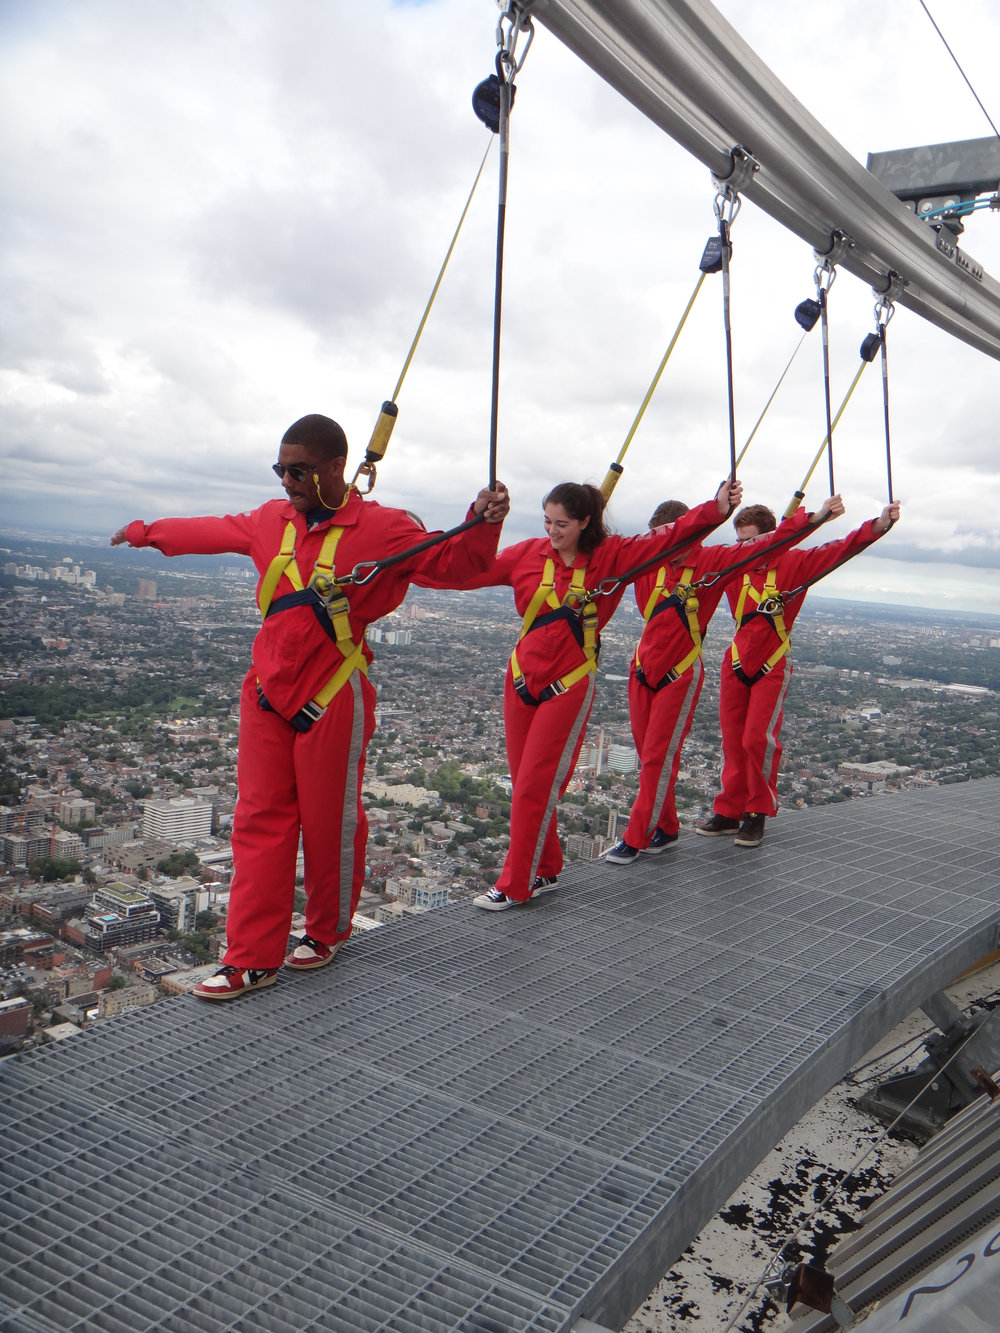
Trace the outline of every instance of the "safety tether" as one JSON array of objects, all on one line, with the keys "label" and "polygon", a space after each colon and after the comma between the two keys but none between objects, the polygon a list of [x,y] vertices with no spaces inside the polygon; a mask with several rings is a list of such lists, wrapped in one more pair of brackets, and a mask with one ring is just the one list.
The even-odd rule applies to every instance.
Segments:
[{"label": "safety tether", "polygon": [[895,310],[892,300],[883,294],[875,308],[875,316],[880,340],[883,395],[883,403],[887,480],[887,493],[888,501],[891,505],[894,499],[893,492],[890,431],[889,391],[886,330]]},{"label": "safety tether", "polygon": [[[509,121],[514,92],[514,78],[522,67],[534,35],[533,25],[516,0],[509,0],[500,15],[496,28],[497,52],[495,63],[499,94],[498,127],[500,146],[498,214],[496,250],[493,335],[491,413],[489,456],[490,489],[496,488],[498,426],[503,260],[509,153]],[[528,37],[519,58],[516,50],[519,37],[524,32]]]},{"label": "safety tether", "polygon": [[363,475],[369,481],[365,493],[371,493],[377,479],[377,465],[385,454],[398,413],[397,399],[433,306],[484,169],[493,141],[491,136],[475,177],[467,199],[408,351],[391,397],[383,403],[364,456],[355,473],[351,484],[355,486]]},{"label": "safety tether", "polygon": [[623,460],[659,383],[660,379],[692,309],[708,271],[702,270],[675,331],[668,345],[627,434],[615,461],[611,463],[600,488],[605,501],[609,500],[623,471]]},{"label": "safety tether", "polygon": [[[754,542],[750,554],[717,571],[709,571],[691,586],[695,590],[705,587],[710,587],[721,579],[727,579],[733,574],[750,564],[761,562],[765,556],[770,556],[773,552],[795,543],[801,536],[800,530],[794,530],[766,544]],[[827,514],[811,525],[814,531],[831,519],[832,515]]]},{"label": "safety tether", "polygon": [[723,180],[713,177],[717,192],[713,207],[720,227],[718,235],[710,238],[699,263],[700,274],[678,324],[647,390],[615,461],[611,463],[600,488],[605,501],[609,500],[623,472],[623,460],[655,392],[707,275],[718,272],[723,273],[723,304],[727,354],[731,451],[731,477],[735,478],[735,426],[733,404],[733,379],[730,304],[729,260],[732,249],[730,231],[741,205],[739,192],[759,168],[759,164],[742,148],[736,147],[731,150],[732,167],[729,175]]},{"label": "safety tether", "polygon": [[736,459],[737,468],[742,461],[799,352],[808,334],[818,321],[820,313],[819,303],[808,297],[795,308],[795,320],[803,331],[795,347]]},{"label": "safety tether", "polygon": [[732,170],[726,178],[713,177],[717,192],[714,203],[714,210],[719,226],[718,240],[719,258],[723,280],[723,318],[726,351],[730,456],[730,481],[735,482],[737,465],[736,456],[733,356],[732,349],[730,263],[732,249],[731,228],[741,206],[740,192],[759,169],[759,164],[746,149],[736,145],[731,151]]},{"label": "safety tether", "polygon": [[829,429],[799,487],[794,493],[783,516],[787,518],[793,514],[804,499],[806,487],[828,447],[832,432],[838,424],[856,388],[867,365],[872,362],[880,347],[880,337],[878,333],[868,335],[862,343],[860,351],[861,362],[848,390],[830,424]]},{"label": "safety tether", "polygon": [[[497,445],[499,401],[499,363],[502,290],[503,244],[509,150],[509,116],[514,94],[514,77],[522,66],[534,35],[533,25],[521,12],[521,6],[511,0],[501,14],[496,31],[498,50],[495,63],[497,72],[477,86],[473,95],[474,111],[500,139],[500,176],[494,311],[493,370],[489,467],[490,489],[495,491],[497,484]],[[363,587],[381,572],[455,536],[485,520],[485,510],[455,527],[432,536],[400,553],[380,560],[360,562],[349,575],[341,577],[340,582]],[[528,35],[519,57],[516,49],[521,33]]]},{"label": "safety tether", "polygon": [[672,555],[688,549],[716,529],[717,523],[713,523],[660,551],[634,566],[623,574],[610,576],[602,580],[597,587],[586,594],[589,598],[615,594],[619,588],[633,582],[640,573],[656,564],[668,561]]},{"label": "safety tether", "polygon": [[817,252],[817,258],[822,260],[815,270],[815,280],[821,321],[824,375],[824,396],[826,420],[826,446],[828,458],[830,495],[835,494],[833,458],[833,427],[831,407],[828,295],[836,276],[836,265],[844,251],[853,244],[842,232],[833,232],[831,249],[822,255]]}]

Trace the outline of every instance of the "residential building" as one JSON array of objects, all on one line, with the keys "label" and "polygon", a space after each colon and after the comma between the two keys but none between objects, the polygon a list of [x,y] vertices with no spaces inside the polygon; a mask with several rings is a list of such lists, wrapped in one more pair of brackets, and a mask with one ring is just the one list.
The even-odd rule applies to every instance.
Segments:
[{"label": "residential building", "polygon": [[120,882],[114,882],[96,890],[91,903],[85,910],[86,946],[103,953],[129,945],[133,945],[152,939],[160,931],[160,916],[152,900],[146,893]]},{"label": "residential building", "polygon": [[195,930],[197,914],[207,909],[209,904],[208,888],[192,878],[186,877],[178,880],[169,880],[148,884],[148,894],[159,912],[162,929],[171,929],[187,934]]},{"label": "residential building", "polygon": [[142,827],[143,837],[152,837],[174,842],[211,835],[213,807],[212,803],[187,797],[174,797],[166,800],[145,800]]}]

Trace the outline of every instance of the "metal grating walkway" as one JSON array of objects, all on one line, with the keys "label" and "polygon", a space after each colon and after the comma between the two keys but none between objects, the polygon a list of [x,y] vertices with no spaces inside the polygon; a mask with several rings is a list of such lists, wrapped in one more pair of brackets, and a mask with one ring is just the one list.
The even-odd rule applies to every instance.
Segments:
[{"label": "metal grating walkway", "polygon": [[677,848],[627,867],[576,863],[555,894],[522,911],[493,915],[460,904],[353,940],[334,966],[224,1007],[180,999],[130,1014],[71,1040],[0,1062],[5,1199],[0,1244],[0,1327],[9,1333],[159,1331],[560,1333],[582,1318],[615,1330],[771,1145],[894,1023],[997,944],[1000,915],[1000,782],[985,782],[847,803],[780,818],[759,852],[685,834]]}]

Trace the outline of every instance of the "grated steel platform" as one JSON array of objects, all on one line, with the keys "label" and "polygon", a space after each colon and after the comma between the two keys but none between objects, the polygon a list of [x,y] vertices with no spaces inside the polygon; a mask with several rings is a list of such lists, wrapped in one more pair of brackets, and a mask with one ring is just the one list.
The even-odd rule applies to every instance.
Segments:
[{"label": "grated steel platform", "polygon": [[520,911],[491,915],[461,904],[353,939],[330,970],[281,978],[277,987],[226,1006],[181,999],[131,1013],[67,1041],[0,1062],[4,1219],[0,1236],[0,1327],[10,1333],[167,1331],[469,1333],[560,1333],[582,1322],[616,1330],[762,1155],[888,1028],[997,944],[1000,915],[999,782],[984,782],[847,803],[780,817],[756,852],[685,833],[676,847],[623,868],[596,862],[572,865],[555,893]]}]

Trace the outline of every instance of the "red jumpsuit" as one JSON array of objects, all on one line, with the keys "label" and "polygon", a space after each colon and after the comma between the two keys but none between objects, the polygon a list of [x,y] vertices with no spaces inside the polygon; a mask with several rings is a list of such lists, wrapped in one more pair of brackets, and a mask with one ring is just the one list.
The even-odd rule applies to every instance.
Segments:
[{"label": "red jumpsuit", "polygon": [[[310,599],[279,610],[277,602],[296,590],[284,573],[276,587],[271,611],[254,640],[252,665],[242,687],[238,765],[239,794],[232,832],[234,872],[227,923],[226,964],[243,969],[276,969],[284,960],[292,916],[296,857],[301,833],[304,854],[307,935],[328,944],[347,938],[364,879],[367,821],[360,797],[367,745],[374,730],[375,692],[366,675],[356,669],[308,731],[297,731],[288,721],[322,689],[344,659],[329,632],[329,617]],[[295,561],[306,585],[329,528],[344,528],[335,554],[335,569],[343,576],[361,562],[391,556],[421,541],[427,535],[408,513],[365,500],[352,490],[340,510],[312,526],[286,500],[274,500],[247,514],[130,523],[125,536],[133,546],[154,546],[166,555],[235,553],[250,556],[262,577],[279,551],[287,523],[296,525]],[[369,584],[345,586],[353,641],[359,643],[368,625],[398,607],[412,582],[429,587],[458,587],[473,569],[487,568],[495,554],[500,525],[480,523],[462,534],[376,575]],[[373,656],[364,642],[366,663]]]},{"label": "red jumpsuit", "polygon": [[[588,674],[564,691],[536,705],[524,701],[514,686],[512,669],[508,665],[504,693],[504,717],[507,751],[513,785],[509,849],[495,888],[519,902],[529,898],[536,877],[557,877],[564,863],[555,819],[557,804],[567,788],[578,758],[595,693],[595,673]],[[674,523],[635,538],[607,537],[592,553],[579,552],[571,567],[564,564],[546,538],[530,539],[503,550],[487,573],[467,581],[465,587],[511,585],[517,610],[523,616],[541,583],[546,560],[554,557],[555,594],[561,601],[569,588],[574,570],[586,569],[586,588],[591,589],[690,535],[695,538],[723,521],[714,499],[688,512]],[[557,617],[537,625],[518,642],[517,655],[527,691],[536,699],[548,687],[581,665],[585,655],[567,620]],[[612,594],[595,598],[598,628],[603,628],[620,602],[624,584]]]},{"label": "red jumpsuit", "polygon": [[[731,650],[723,658],[720,697],[720,715],[723,760],[721,790],[714,803],[714,812],[729,819],[742,819],[745,814],[776,815],[778,807],[776,784],[782,751],[780,736],[784,702],[792,675],[792,660],[786,653],[768,673],[753,679],[782,641],[770,617],[757,611],[752,597],[745,604],[742,624],[738,625],[734,639],[741,671],[754,682],[746,685],[734,669]],[[771,568],[778,591],[787,593],[828,573],[835,565],[857,554],[882,536],[874,527],[875,520],[870,520],[845,538],[810,549],[785,551],[770,563],[765,559],[726,591],[734,614],[743,584],[760,593]],[[806,597],[803,592],[783,608],[785,630],[789,632]]]},{"label": "red jumpsuit", "polygon": [[[640,849],[647,847],[657,827],[670,836],[679,832],[675,800],[675,788],[684,743],[689,733],[704,680],[702,653],[672,681],[666,677],[691,653],[694,643],[686,609],[673,602],[663,608],[648,619],[630,668],[629,689],[630,726],[641,764],[639,788],[623,838],[628,845]],[[748,552],[742,543],[726,546],[695,547],[667,567],[663,588],[669,594],[689,568],[690,583],[738,562]],[[742,578],[740,572],[698,588],[696,616],[701,639],[727,587]],[[798,531],[798,541],[808,533],[811,515],[802,510],[784,520],[769,542]],[[638,607],[643,615],[656,586],[659,570],[654,567],[639,577],[634,590]]]}]

